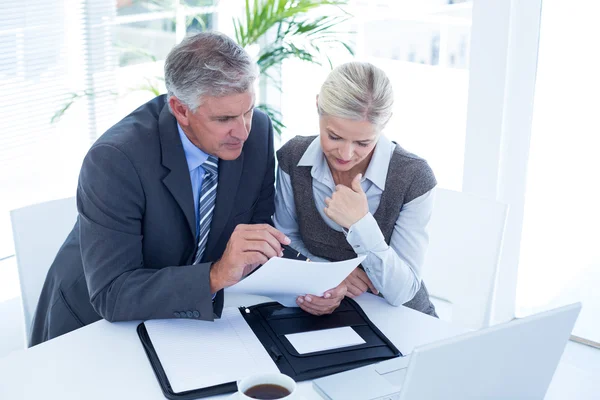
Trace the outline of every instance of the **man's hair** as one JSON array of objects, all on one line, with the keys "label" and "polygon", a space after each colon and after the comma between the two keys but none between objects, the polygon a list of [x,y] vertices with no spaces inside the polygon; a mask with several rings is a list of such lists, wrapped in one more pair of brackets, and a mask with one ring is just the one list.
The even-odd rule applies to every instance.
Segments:
[{"label": "man's hair", "polygon": [[193,111],[199,106],[202,96],[224,96],[246,92],[251,88],[258,75],[258,68],[246,51],[226,35],[215,32],[203,32],[187,37],[170,51],[166,59],[164,68],[167,93],[168,98],[174,96]]},{"label": "man's hair", "polygon": [[390,81],[384,72],[370,63],[353,61],[343,64],[332,70],[321,87],[318,99],[317,106],[319,115],[327,115],[335,117],[359,121],[364,120],[368,121],[380,129],[384,127],[392,115],[393,101],[393,91]]}]

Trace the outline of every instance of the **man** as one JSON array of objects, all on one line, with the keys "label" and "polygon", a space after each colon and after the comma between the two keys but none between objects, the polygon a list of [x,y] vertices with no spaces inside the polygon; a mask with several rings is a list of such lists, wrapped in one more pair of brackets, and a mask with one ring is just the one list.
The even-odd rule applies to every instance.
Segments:
[{"label": "man", "polygon": [[255,110],[253,85],[257,77],[257,68],[244,50],[226,36],[216,33],[203,33],[187,38],[170,52],[165,63],[165,80],[168,93],[145,104],[111,128],[93,145],[83,162],[77,192],[78,220],[59,252],[48,273],[37,308],[32,331],[31,346],[104,318],[109,321],[140,320],[159,318],[187,318],[210,320],[220,316],[223,304],[223,288],[233,285],[259,265],[282,252],[281,243],[288,244],[290,240],[270,225],[274,207],[274,161],[272,124],[267,116]]}]

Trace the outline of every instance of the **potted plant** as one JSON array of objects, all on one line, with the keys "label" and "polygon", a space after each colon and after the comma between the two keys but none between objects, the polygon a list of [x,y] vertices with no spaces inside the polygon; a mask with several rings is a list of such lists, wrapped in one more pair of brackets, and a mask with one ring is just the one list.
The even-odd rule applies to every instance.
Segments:
[{"label": "potted plant", "polygon": [[[245,13],[243,17],[234,20],[235,40],[241,45],[246,48],[260,45],[257,60],[263,83],[271,84],[281,90],[281,81],[276,77],[280,74],[272,72],[279,68],[284,60],[294,58],[315,64],[320,64],[326,60],[332,66],[327,50],[340,45],[347,50],[350,54],[354,54],[353,49],[340,36],[340,32],[335,29],[342,23],[349,19],[350,15],[344,11],[342,7],[347,4],[347,0],[245,0]],[[262,102],[257,106],[271,116],[276,131],[280,133],[285,126],[282,121],[280,112]],[[338,15],[324,15],[314,16],[310,13],[323,6],[334,6],[343,11]]]}]

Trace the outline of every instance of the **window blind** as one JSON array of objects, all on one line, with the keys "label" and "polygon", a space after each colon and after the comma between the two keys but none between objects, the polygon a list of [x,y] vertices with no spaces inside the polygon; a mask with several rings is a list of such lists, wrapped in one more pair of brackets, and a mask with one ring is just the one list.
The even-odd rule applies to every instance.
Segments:
[{"label": "window blind", "polygon": [[[89,146],[109,123],[116,102],[115,73],[117,60],[112,47],[113,26],[116,13],[115,2],[100,0],[3,0],[0,4],[0,85],[3,95],[0,99],[0,186],[2,193],[0,197],[0,258],[12,253],[12,241],[8,210],[56,198],[72,196],[75,192],[77,175],[82,158]],[[64,114],[53,122],[53,117],[66,108]]]}]

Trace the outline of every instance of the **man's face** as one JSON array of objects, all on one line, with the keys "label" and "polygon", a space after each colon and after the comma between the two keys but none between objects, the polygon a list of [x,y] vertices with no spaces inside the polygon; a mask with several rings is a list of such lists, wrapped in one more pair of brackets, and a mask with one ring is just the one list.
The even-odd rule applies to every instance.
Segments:
[{"label": "man's face", "polygon": [[243,93],[219,97],[203,96],[201,100],[201,105],[193,112],[173,96],[170,100],[171,108],[181,127],[190,141],[203,151],[224,160],[233,160],[239,157],[244,143],[248,137],[251,127],[255,98],[253,89]]}]

